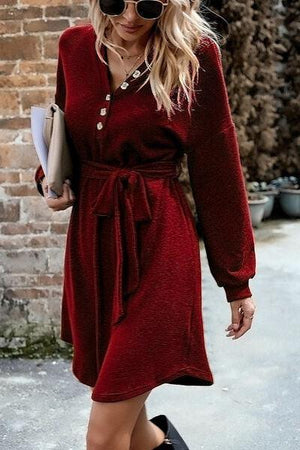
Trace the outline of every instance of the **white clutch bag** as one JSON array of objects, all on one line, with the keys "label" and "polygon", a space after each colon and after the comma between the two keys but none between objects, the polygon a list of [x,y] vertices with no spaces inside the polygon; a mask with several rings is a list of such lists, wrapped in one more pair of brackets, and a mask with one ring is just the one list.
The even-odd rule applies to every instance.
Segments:
[{"label": "white clutch bag", "polygon": [[72,182],[73,170],[73,166],[70,149],[68,143],[66,133],[64,117],[64,112],[60,109],[58,105],[54,103],[50,103],[46,108],[35,106],[31,106],[31,128],[33,140],[38,156],[48,182],[48,188],[58,196],[62,195],[63,191],[63,183],[68,177]]}]

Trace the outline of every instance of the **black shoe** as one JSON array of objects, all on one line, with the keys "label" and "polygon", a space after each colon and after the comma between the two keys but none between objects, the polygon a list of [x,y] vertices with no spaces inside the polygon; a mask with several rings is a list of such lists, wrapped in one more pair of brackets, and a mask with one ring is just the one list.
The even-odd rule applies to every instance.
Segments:
[{"label": "black shoe", "polygon": [[149,420],[160,428],[166,435],[163,443],[154,449],[156,450],[189,450],[186,444],[181,436],[169,419],[164,415],[158,415]]}]

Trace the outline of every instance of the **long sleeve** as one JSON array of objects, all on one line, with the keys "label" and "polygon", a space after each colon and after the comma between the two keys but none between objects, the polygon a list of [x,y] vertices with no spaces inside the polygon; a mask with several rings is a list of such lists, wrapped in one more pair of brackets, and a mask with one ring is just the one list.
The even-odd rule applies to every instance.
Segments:
[{"label": "long sleeve", "polygon": [[[55,102],[64,112],[65,106],[66,90],[64,73],[62,60],[60,48],[59,47],[58,64],[57,64],[56,83]],[[43,196],[43,192],[42,187],[40,183],[41,180],[45,175],[41,165],[39,165],[35,171],[34,178],[38,192]]]},{"label": "long sleeve", "polygon": [[232,119],[228,96],[221,61],[221,56],[218,46],[209,38],[200,50],[199,57],[200,67],[200,76],[198,82],[197,103],[192,112],[188,143],[187,160],[191,186],[195,202],[198,219],[198,224],[205,247],[211,273],[220,287],[224,287],[228,302],[252,296],[249,286],[249,279],[254,277],[256,268],[255,245],[245,184],[240,159],[239,148],[235,126]]}]

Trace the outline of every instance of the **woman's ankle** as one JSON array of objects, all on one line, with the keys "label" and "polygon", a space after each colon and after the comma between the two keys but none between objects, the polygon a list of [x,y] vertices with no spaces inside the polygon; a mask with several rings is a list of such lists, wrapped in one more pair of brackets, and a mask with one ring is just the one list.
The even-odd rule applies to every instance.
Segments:
[{"label": "woman's ankle", "polygon": [[158,447],[163,443],[166,436],[164,432],[156,425],[153,422],[149,421],[149,422],[151,425],[155,435],[156,439],[156,444],[153,450]]}]

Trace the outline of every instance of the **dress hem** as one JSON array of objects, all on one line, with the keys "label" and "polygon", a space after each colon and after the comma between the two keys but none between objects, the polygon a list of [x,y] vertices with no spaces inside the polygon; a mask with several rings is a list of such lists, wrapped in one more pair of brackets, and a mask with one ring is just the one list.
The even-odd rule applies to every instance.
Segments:
[{"label": "dress hem", "polygon": [[[129,391],[124,392],[110,393],[94,396],[94,393],[90,394],[93,401],[106,402],[123,401],[142,394],[145,392],[165,383],[187,386],[210,386],[214,384],[213,376],[209,372],[198,369],[191,366],[187,366],[174,372],[170,375],[154,380],[146,385],[138,387]],[[72,372],[79,382],[90,387],[94,387],[94,384],[80,376],[74,368],[73,362],[72,365]],[[199,382],[188,383],[175,381],[185,376],[197,378]],[[73,342],[66,341],[71,344]]]},{"label": "dress hem", "polygon": [[165,383],[176,384],[171,381],[175,380],[181,376],[187,375],[192,376],[201,376],[206,377],[199,379],[199,383],[201,380],[203,384],[194,384],[194,386],[202,386],[206,385],[209,386],[214,384],[214,383],[210,375],[206,372],[189,367],[185,368],[180,370],[173,373],[173,374],[147,384],[148,385],[141,386],[130,391],[125,392],[113,393],[98,395],[97,396],[92,393],[91,398],[92,400],[101,402],[112,401],[110,402],[126,400],[131,398],[142,394],[145,392]]}]

